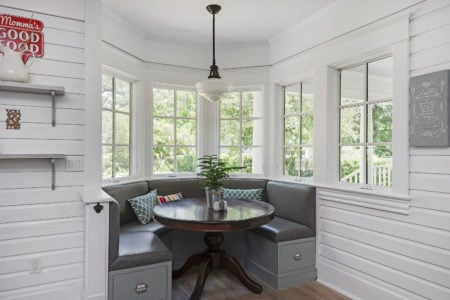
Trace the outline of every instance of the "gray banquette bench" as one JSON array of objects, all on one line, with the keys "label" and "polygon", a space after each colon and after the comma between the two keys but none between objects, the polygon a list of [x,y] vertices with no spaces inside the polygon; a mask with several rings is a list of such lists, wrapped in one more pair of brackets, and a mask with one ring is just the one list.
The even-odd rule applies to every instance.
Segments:
[{"label": "gray banquette bench", "polygon": [[[109,238],[109,299],[146,299],[143,294],[148,293],[150,299],[171,299],[171,268],[179,268],[191,254],[202,251],[205,247],[203,240],[203,233],[171,229],[153,221],[145,225],[140,224],[127,200],[137,196],[143,195],[156,188],[159,196],[181,192],[184,198],[205,197],[198,178],[168,178],[107,186],[102,189],[117,201],[110,203]],[[223,248],[238,259],[245,268],[276,288],[282,288],[316,279],[315,257],[315,229],[316,215],[315,188],[301,184],[272,181],[264,179],[228,179],[224,187],[246,189],[263,188],[262,201],[266,201],[275,207],[275,218],[269,223],[251,230],[225,233]]]}]

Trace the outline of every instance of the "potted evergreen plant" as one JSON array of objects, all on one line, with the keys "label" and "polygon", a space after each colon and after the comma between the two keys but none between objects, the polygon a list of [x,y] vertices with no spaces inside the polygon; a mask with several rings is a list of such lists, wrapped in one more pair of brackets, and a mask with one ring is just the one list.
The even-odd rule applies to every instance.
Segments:
[{"label": "potted evergreen plant", "polygon": [[199,166],[200,170],[199,176],[202,178],[202,184],[205,189],[208,208],[213,208],[213,203],[216,201],[222,201],[222,188],[224,184],[224,179],[229,178],[229,172],[235,170],[242,169],[242,167],[228,166],[226,162],[218,157],[217,155],[205,155],[197,160],[199,160],[198,168]]}]

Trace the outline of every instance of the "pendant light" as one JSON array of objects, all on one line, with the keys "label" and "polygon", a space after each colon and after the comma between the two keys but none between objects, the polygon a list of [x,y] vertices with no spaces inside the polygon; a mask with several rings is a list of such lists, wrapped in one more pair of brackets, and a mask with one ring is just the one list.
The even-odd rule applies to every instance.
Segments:
[{"label": "pendant light", "polygon": [[212,64],[210,67],[210,73],[207,80],[201,81],[196,84],[196,88],[199,94],[207,99],[212,102],[215,102],[219,100],[223,94],[231,91],[233,87],[233,84],[220,78],[218,65],[216,65],[215,54],[215,15],[221,10],[221,6],[215,4],[211,4],[206,7],[207,11],[213,15],[213,35],[212,33],[213,41],[213,57]]}]

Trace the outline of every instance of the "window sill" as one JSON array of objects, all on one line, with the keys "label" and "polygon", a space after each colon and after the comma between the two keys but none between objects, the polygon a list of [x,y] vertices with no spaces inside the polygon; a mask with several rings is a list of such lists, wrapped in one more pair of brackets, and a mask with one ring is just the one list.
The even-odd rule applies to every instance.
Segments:
[{"label": "window sill", "polygon": [[385,189],[368,189],[363,186],[353,186],[342,184],[323,184],[315,182],[313,179],[307,178],[301,179],[289,177],[278,177],[269,179],[271,180],[308,185],[313,186],[317,188],[317,194],[320,199],[347,204],[368,208],[391,212],[405,215],[409,214],[411,200],[409,196],[404,194],[394,193]]},{"label": "window sill", "polygon": [[136,176],[130,176],[128,177],[123,177],[119,178],[107,179],[102,181],[102,187],[107,186],[111,186],[119,184],[134,182],[141,180],[142,179]]},{"label": "window sill", "polygon": [[395,193],[389,191],[377,189],[366,189],[365,187],[357,186],[353,187],[337,185],[314,184],[319,189],[317,194],[320,199],[363,207],[396,213],[405,215],[409,215],[410,203],[411,198],[407,195]]}]

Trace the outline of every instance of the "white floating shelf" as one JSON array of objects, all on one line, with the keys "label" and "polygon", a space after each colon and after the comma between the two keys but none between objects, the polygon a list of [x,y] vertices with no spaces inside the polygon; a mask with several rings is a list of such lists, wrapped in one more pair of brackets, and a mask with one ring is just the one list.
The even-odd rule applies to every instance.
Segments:
[{"label": "white floating shelf", "polygon": [[9,159],[64,159],[66,155],[62,154],[0,154],[0,159],[4,159],[2,160]]},{"label": "white floating shelf", "polygon": [[25,93],[42,94],[46,94],[51,95],[52,91],[55,92],[55,95],[64,95],[65,91],[64,87],[58,86],[36,85],[37,84],[21,83],[4,81],[0,81],[0,91],[19,92]]},{"label": "white floating shelf", "polygon": [[51,183],[51,189],[55,191],[55,160],[58,159],[65,159],[65,155],[63,154],[0,154],[0,160],[5,160],[26,159],[46,159],[50,160],[52,174]]},{"label": "white floating shelf", "polygon": [[51,96],[52,104],[52,126],[54,127],[56,123],[56,116],[55,97],[58,96],[64,95],[65,91],[65,88],[60,86],[54,86],[40,85],[25,83],[21,83],[4,81],[0,81],[0,91],[13,92],[23,93],[42,94],[46,94]]}]

